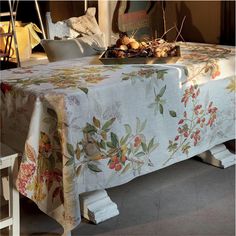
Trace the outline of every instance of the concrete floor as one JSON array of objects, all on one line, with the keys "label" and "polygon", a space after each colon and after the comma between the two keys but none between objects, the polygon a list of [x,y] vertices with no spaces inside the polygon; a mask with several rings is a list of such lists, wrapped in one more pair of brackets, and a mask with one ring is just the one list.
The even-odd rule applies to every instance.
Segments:
[{"label": "concrete floor", "polygon": [[[200,162],[195,158],[178,163],[169,167],[138,178],[124,185],[107,190],[112,200],[117,203],[120,211],[120,215],[98,225],[92,224],[83,219],[80,225],[72,231],[72,236],[92,235],[103,236],[118,235],[122,236],[135,235],[150,236],[148,235],[167,236],[235,236],[235,167],[231,167],[226,169],[220,169]],[[63,229],[53,220],[43,213],[32,203],[24,197],[21,201],[21,236],[28,236],[41,235],[39,236],[60,235]]]}]

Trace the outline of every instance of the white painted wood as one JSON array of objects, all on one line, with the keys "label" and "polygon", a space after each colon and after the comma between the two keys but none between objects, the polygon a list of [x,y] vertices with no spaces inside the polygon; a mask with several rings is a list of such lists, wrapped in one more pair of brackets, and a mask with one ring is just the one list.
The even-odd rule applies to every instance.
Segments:
[{"label": "white painted wood", "polygon": [[11,149],[7,146],[1,143],[0,144],[0,170],[7,168],[8,168],[8,177],[5,176],[0,179],[3,181],[3,189],[5,197],[9,199],[9,216],[6,218],[1,220],[0,223],[0,229],[7,227],[9,227],[9,235],[15,236],[19,236],[20,234],[20,226],[19,205],[19,192],[15,189],[14,184],[15,180],[14,178],[15,174],[14,171],[17,170],[18,164],[18,154],[16,153]]},{"label": "white painted wood", "polygon": [[84,10],[85,14],[88,8],[88,4],[87,0],[84,0]]},{"label": "white painted wood", "polygon": [[64,236],[71,236],[71,231],[63,231],[65,232],[61,235]]},{"label": "white painted wood", "polygon": [[217,145],[209,150],[198,155],[203,161],[214,166],[222,168],[226,168],[236,164],[236,161],[235,154],[233,154],[228,150],[224,144],[219,144],[221,145]]},{"label": "white painted wood", "polygon": [[101,30],[101,31],[105,33],[105,42],[106,46],[109,46],[111,43],[111,13],[112,15],[111,9],[111,5],[110,1],[106,0],[102,0],[104,1],[98,1],[98,21],[99,27]]},{"label": "white painted wood", "polygon": [[11,211],[13,220],[12,231],[12,235],[15,236],[20,235],[20,208],[19,197],[19,193],[15,187],[13,183],[15,182],[14,164],[16,166],[18,166],[18,158],[15,158],[10,168],[11,170],[11,185],[10,185],[12,192],[11,190],[12,207]]},{"label": "white painted wood", "polygon": [[87,192],[89,193],[84,193],[80,195],[80,199],[81,213],[83,217],[91,221],[96,224],[100,223],[113,217],[119,215],[119,211],[116,204],[112,201],[105,190],[96,190],[98,191]]},{"label": "white painted wood", "polygon": [[217,145],[212,148],[211,147],[211,152],[214,156],[215,153],[219,153],[223,151],[225,151],[225,146],[223,145]]},{"label": "white painted wood", "polygon": [[0,222],[1,228],[0,226],[1,229],[9,226],[13,224],[13,221],[11,217],[7,217],[9,218],[6,218],[2,220],[0,220]]},{"label": "white painted wood", "polygon": [[9,201],[10,197],[9,182],[9,178],[8,176],[4,176],[3,178],[2,176],[2,184],[3,196],[6,201]]},{"label": "white painted wood", "polygon": [[107,192],[104,190],[96,190],[98,191],[93,191],[84,193],[80,195],[80,202],[81,212],[86,213],[84,214],[88,215],[88,211],[87,207],[88,205],[93,203],[94,202],[99,201],[101,199],[105,199],[103,198],[107,197]]}]

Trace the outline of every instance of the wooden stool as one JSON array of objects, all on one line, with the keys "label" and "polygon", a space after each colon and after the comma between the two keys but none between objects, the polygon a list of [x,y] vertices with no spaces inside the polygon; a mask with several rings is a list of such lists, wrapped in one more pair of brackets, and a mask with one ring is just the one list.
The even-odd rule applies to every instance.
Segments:
[{"label": "wooden stool", "polygon": [[3,195],[5,199],[9,201],[9,216],[5,218],[0,220],[0,229],[4,228],[9,227],[9,235],[15,236],[19,236],[20,234],[20,225],[19,204],[19,192],[15,189],[14,184],[14,168],[18,169],[18,154],[11,149],[7,146],[1,143],[0,144],[0,170],[7,168],[8,172],[7,176],[4,176],[0,175],[1,177],[3,188]]}]

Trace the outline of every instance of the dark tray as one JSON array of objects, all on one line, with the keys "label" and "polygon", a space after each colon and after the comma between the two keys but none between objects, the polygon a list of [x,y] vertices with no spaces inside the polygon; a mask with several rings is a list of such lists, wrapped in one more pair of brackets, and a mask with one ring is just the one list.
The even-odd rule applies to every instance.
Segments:
[{"label": "dark tray", "polygon": [[104,51],[100,57],[99,58],[99,59],[102,63],[106,65],[119,64],[172,64],[177,62],[180,57],[180,46],[175,46],[176,52],[177,50],[176,56],[160,57],[136,57],[118,58],[111,58],[107,57],[107,51]]}]

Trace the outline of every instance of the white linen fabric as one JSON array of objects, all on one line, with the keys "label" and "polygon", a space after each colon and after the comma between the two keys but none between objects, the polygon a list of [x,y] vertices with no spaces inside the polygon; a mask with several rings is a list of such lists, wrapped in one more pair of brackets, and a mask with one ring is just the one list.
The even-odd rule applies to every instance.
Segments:
[{"label": "white linen fabric", "polygon": [[234,66],[235,62],[235,49],[228,47],[198,44],[180,44],[182,57],[175,65],[88,65],[90,58],[78,59],[54,63],[47,65],[3,71],[1,79],[1,114],[2,126],[1,135],[2,141],[12,147],[22,150],[24,154],[20,167],[17,184],[18,190],[24,195],[32,199],[40,209],[60,222],[67,231],[77,226],[81,220],[80,213],[79,194],[83,192],[107,188],[125,183],[136,177],[149,173],[186,159],[205,151],[218,144],[235,138],[235,78]]}]

